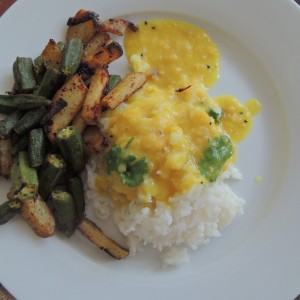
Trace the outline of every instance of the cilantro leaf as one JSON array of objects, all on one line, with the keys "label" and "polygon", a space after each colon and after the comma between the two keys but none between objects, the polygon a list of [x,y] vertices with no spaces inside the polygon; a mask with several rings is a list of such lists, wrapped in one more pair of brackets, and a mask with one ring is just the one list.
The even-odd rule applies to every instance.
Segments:
[{"label": "cilantro leaf", "polygon": [[126,185],[130,187],[134,187],[137,186],[142,183],[144,179],[142,176],[148,172],[148,165],[145,157],[143,157],[143,158],[128,165],[127,168],[126,172],[120,173],[121,181],[124,185]]},{"label": "cilantro leaf", "polygon": [[122,148],[116,144],[112,146],[111,150],[107,152],[104,156],[104,160],[106,164],[108,174],[110,175],[112,172],[116,172],[120,174],[121,182],[125,185],[132,187],[137,186],[144,181],[143,177],[148,171],[148,165],[145,157],[138,160],[134,154],[129,153],[128,149],[133,140],[133,138],[128,141],[128,142],[124,148]]},{"label": "cilantro leaf", "polygon": [[206,148],[202,157],[199,164],[199,169],[202,175],[207,178],[211,182],[216,181],[217,177],[218,177],[219,173],[226,162],[233,154],[233,147],[230,138],[224,135],[221,135],[209,141],[208,147]]},{"label": "cilantro leaf", "polygon": [[224,111],[223,110],[219,111],[221,112],[219,113],[211,108],[210,106],[208,110],[208,115],[212,117],[214,119],[216,124],[219,124],[224,114]]}]

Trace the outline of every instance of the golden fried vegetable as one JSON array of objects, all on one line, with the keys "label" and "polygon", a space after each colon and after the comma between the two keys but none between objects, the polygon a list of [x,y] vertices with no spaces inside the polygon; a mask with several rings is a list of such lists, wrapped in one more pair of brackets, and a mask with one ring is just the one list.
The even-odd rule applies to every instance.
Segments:
[{"label": "golden fried vegetable", "polygon": [[83,23],[89,20],[93,20],[97,23],[99,20],[99,15],[94,12],[83,9],[80,9],[75,15],[74,17],[70,17],[68,20],[67,25],[70,26],[79,25],[77,24]]},{"label": "golden fried vegetable", "polygon": [[111,18],[111,19],[104,21],[100,23],[100,27],[103,31],[107,32],[121,36],[124,34],[127,29],[128,29],[135,32],[138,30],[138,27],[136,26],[131,22],[127,20],[116,18]]},{"label": "golden fried vegetable", "polygon": [[26,221],[36,234],[41,237],[49,237],[54,234],[55,226],[55,221],[53,216],[49,208],[43,199],[39,196],[36,198],[30,198],[25,201],[21,210],[21,215]]},{"label": "golden fried vegetable", "polygon": [[74,17],[69,18],[68,23],[67,21],[68,28],[66,36],[66,39],[69,40],[73,38],[80,38],[83,43],[86,44],[97,32],[100,28],[99,27],[99,19],[97,14],[93,12],[82,9],[78,11]]},{"label": "golden fried vegetable", "polygon": [[87,124],[83,118],[81,116],[81,112],[83,111],[80,111],[75,117],[72,122],[72,125],[75,126],[80,133],[81,134],[83,133],[87,125]]},{"label": "golden fried vegetable", "polygon": [[48,112],[43,120],[45,127],[45,131],[47,134],[50,141],[54,143],[56,134],[61,130],[70,124],[74,118],[82,108],[88,89],[80,77],[76,73],[64,84],[62,88],[57,91],[50,106],[50,111]]},{"label": "golden fried vegetable", "polygon": [[98,48],[98,52],[87,55],[82,58],[82,62],[87,65],[90,69],[95,69],[100,66],[107,65],[114,61],[123,55],[123,50],[121,46],[121,45],[114,41],[109,40],[105,45],[105,46]]},{"label": "golden fried vegetable", "polygon": [[129,251],[121,246],[113,240],[105,235],[99,227],[93,222],[85,217],[84,217],[78,225],[77,227],[81,233],[85,236],[93,243],[102,250],[104,251],[111,256],[116,259],[121,259],[125,258],[129,255]]},{"label": "golden fried vegetable", "polygon": [[144,85],[146,81],[146,76],[144,73],[136,72],[135,73],[131,73],[124,77],[119,84],[116,85],[102,100],[103,105],[109,107],[110,109],[114,109],[120,104],[125,101],[134,93]]},{"label": "golden fried vegetable", "polygon": [[81,117],[85,120],[88,125],[96,125],[102,109],[102,105],[101,100],[105,92],[109,79],[109,75],[106,66],[99,66],[96,71],[92,78],[87,95],[86,96],[82,110]]},{"label": "golden fried vegetable", "polygon": [[90,155],[88,154],[93,154],[97,153],[102,152],[108,147],[108,142],[106,137],[105,137],[97,126],[88,126],[84,132],[83,137],[83,141],[84,153]]},{"label": "golden fried vegetable", "polygon": [[85,22],[74,26],[71,26],[69,27],[67,32],[66,39],[69,40],[73,38],[79,38],[85,44],[95,35],[97,31],[97,27],[93,21],[94,20],[89,20]]},{"label": "golden fried vegetable", "polygon": [[50,39],[48,43],[44,49],[42,53],[43,60],[46,67],[47,68],[52,68],[57,70],[61,69],[60,68],[62,57],[62,53],[59,46],[57,44],[53,39]]},{"label": "golden fried vegetable", "polygon": [[87,56],[96,54],[101,48],[105,46],[105,45],[110,39],[110,37],[108,33],[101,31],[95,35],[87,44],[84,49],[83,56],[83,58],[87,57]]}]

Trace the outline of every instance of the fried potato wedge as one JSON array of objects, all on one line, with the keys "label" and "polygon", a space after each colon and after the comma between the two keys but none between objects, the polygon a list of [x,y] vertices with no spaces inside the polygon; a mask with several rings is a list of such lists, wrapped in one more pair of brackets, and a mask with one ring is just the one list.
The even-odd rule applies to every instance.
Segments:
[{"label": "fried potato wedge", "polygon": [[95,23],[98,23],[99,19],[99,15],[97,13],[83,9],[80,9],[75,15],[74,17],[70,17],[68,20],[67,25],[70,26],[74,26],[85,22],[89,20],[94,20]]},{"label": "fried potato wedge", "polygon": [[93,222],[85,217],[81,220],[81,221],[77,226],[77,227],[81,233],[85,236],[93,243],[102,250],[114,258],[119,260],[125,258],[129,255],[129,251],[104,234],[100,228]]},{"label": "fried potato wedge", "polygon": [[100,29],[99,22],[99,18],[98,14],[95,13],[87,10],[81,9],[75,14],[75,16],[74,17],[70,17],[67,23],[68,27],[69,25],[66,36],[66,40],[69,40],[76,37],[81,39],[84,44],[86,44]]},{"label": "fried potato wedge", "polygon": [[72,121],[72,125],[76,127],[80,134],[82,134],[84,131],[87,125],[87,124],[83,118],[81,116],[81,112],[83,111],[80,111],[75,117]]},{"label": "fried potato wedge", "polygon": [[92,78],[87,95],[86,96],[82,110],[81,116],[85,121],[89,125],[96,125],[102,109],[102,104],[101,100],[105,92],[109,79],[109,74],[107,70],[106,66],[99,66],[96,71]]},{"label": "fried potato wedge", "polygon": [[102,100],[103,106],[105,106],[111,109],[114,109],[123,102],[127,100],[130,96],[143,86],[146,82],[146,76],[144,73],[138,72],[134,72],[136,73],[131,73],[124,77]]},{"label": "fried potato wedge", "polygon": [[10,171],[12,163],[13,158],[11,152],[11,139],[1,139],[0,137],[0,175],[1,175],[6,178],[9,178],[11,173]]},{"label": "fried potato wedge", "polygon": [[84,153],[88,155],[102,152],[109,146],[108,141],[106,137],[105,137],[97,126],[91,126],[87,127],[83,134],[83,139]]},{"label": "fried potato wedge", "polygon": [[123,55],[123,50],[120,44],[114,41],[110,40],[105,46],[98,49],[98,52],[94,53],[91,54],[83,57],[82,62],[87,65],[90,69],[95,69],[102,65],[108,65]]},{"label": "fried potato wedge", "polygon": [[53,143],[55,142],[56,134],[61,130],[69,125],[82,108],[88,89],[82,80],[81,77],[75,74],[57,91],[54,97],[50,106],[50,110],[43,119],[43,123],[45,127],[45,132],[47,133],[49,140]]},{"label": "fried potato wedge", "polygon": [[48,68],[53,68],[59,71],[61,63],[62,59],[62,53],[59,46],[57,44],[53,39],[50,39],[43,51],[42,54],[43,59],[45,67]]},{"label": "fried potato wedge", "polygon": [[93,55],[100,51],[106,44],[110,39],[109,33],[101,31],[97,33],[86,45],[83,52],[83,59],[91,55]]},{"label": "fried potato wedge", "polygon": [[95,23],[94,20],[89,20],[81,24],[80,22],[79,24],[73,26],[69,26],[67,32],[66,36],[66,40],[69,40],[73,38],[80,38],[84,45],[85,44],[94,36],[99,28],[98,29],[98,24]]},{"label": "fried potato wedge", "polygon": [[55,230],[55,220],[49,208],[44,200],[39,196],[36,198],[27,199],[24,203],[20,213],[21,215],[37,235],[44,238],[49,237],[53,235]]},{"label": "fried potato wedge", "polygon": [[107,20],[100,23],[100,26],[101,30],[120,36],[122,36],[125,32],[126,30],[130,30],[135,32],[138,31],[138,27],[136,26],[131,22],[130,21],[118,18],[113,18],[108,20]]}]

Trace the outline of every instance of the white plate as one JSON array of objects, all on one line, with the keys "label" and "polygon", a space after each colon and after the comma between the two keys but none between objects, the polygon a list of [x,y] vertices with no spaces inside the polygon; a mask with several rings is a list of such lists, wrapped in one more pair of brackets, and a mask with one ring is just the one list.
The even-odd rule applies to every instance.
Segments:
[{"label": "white plate", "polygon": [[[221,48],[221,66],[220,81],[211,89],[210,95],[233,94],[245,102],[250,96],[259,99],[263,105],[263,111],[255,120],[254,128],[248,139],[239,146],[237,165],[244,175],[244,179],[232,188],[247,200],[245,215],[237,219],[219,238],[192,254],[191,263],[178,268],[161,270],[157,254],[150,249],[134,258],[130,258],[123,261],[114,261],[93,247],[77,233],[69,241],[59,236],[47,239],[38,239],[18,216],[0,229],[0,281],[20,300],[45,299],[185,299],[294,299],[300,292],[300,205],[299,196],[300,144],[299,140],[300,132],[299,112],[300,108],[300,9],[293,1],[271,0],[201,0],[158,0],[146,1],[134,0],[94,1],[90,0],[64,1],[56,0],[46,1],[25,0],[16,2],[0,20],[1,55],[0,74],[0,92],[4,93],[12,87],[12,64],[16,56],[37,56],[50,37],[58,40],[64,37],[66,19],[82,7],[98,12],[102,19],[118,16],[123,16],[135,21],[159,17],[175,17],[189,21],[205,28]],[[1,203],[5,199],[9,184],[2,179],[0,183]],[[115,64],[110,68],[125,71],[125,65]],[[259,174],[264,180],[259,184],[254,181]]]}]

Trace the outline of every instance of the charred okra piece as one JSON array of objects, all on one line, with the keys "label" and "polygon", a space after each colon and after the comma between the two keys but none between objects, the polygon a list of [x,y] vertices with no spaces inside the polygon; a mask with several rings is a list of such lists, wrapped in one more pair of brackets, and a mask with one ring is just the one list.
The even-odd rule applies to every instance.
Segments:
[{"label": "charred okra piece", "polygon": [[12,113],[4,120],[1,122],[0,127],[0,134],[4,137],[8,137],[11,135],[11,131],[12,133],[14,127],[22,116],[24,115],[24,112],[20,111],[21,110],[17,110]]},{"label": "charred okra piece", "polygon": [[18,213],[19,213],[22,207],[23,203],[22,201],[18,200],[14,200],[12,201],[8,200],[0,205],[0,225],[2,225],[9,221],[11,219]]},{"label": "charred okra piece", "polygon": [[60,88],[63,82],[62,81],[63,77],[59,71],[53,68],[48,68],[45,74],[44,75],[42,80],[38,88],[35,92],[36,96],[37,95],[43,96],[49,99],[51,99],[54,95],[56,91]]},{"label": "charred okra piece", "polygon": [[30,131],[29,136],[29,143],[28,150],[30,165],[33,167],[38,167],[43,164],[45,156],[46,150],[46,137],[42,128],[38,128]]},{"label": "charred okra piece", "polygon": [[47,113],[47,109],[43,106],[38,108],[32,109],[26,112],[22,118],[18,121],[14,127],[14,131],[18,134],[20,135],[24,134],[33,128],[39,125],[41,120],[45,115]]},{"label": "charred okra piece", "polygon": [[33,62],[31,58],[23,57],[17,57],[13,65],[13,72],[15,83],[16,90],[20,93],[27,93],[31,92],[35,89],[36,85],[35,75],[34,70]]},{"label": "charred okra piece", "polygon": [[39,194],[46,200],[47,197],[57,184],[59,181],[65,170],[66,166],[64,161],[59,155],[55,154],[48,154],[42,167],[40,170],[39,175]]},{"label": "charred okra piece", "polygon": [[67,189],[68,191],[72,196],[74,200],[77,216],[77,222],[81,222],[79,221],[84,217],[85,211],[85,201],[84,194],[83,185],[82,181],[80,177],[73,177],[67,181]]},{"label": "charred okra piece", "polygon": [[73,38],[66,42],[63,52],[63,57],[61,65],[61,70],[64,75],[69,76],[75,74],[80,64],[83,51],[83,45],[82,41],[78,38]]},{"label": "charred okra piece", "polygon": [[6,114],[18,109],[23,110],[28,110],[34,108],[36,108],[42,106],[46,106],[50,104],[51,102],[44,97],[38,95],[30,94],[20,94],[16,95],[0,95],[0,112]]},{"label": "charred okra piece", "polygon": [[18,152],[26,150],[29,143],[29,136],[28,134],[24,134],[26,135],[19,136],[18,140],[12,145],[11,150],[11,154],[16,155]]},{"label": "charred okra piece", "polygon": [[15,157],[11,171],[12,184],[15,191],[14,199],[25,200],[37,196],[38,190],[38,178],[36,169],[31,167],[29,161],[28,153],[24,151],[19,152],[17,159]]},{"label": "charred okra piece", "polygon": [[44,73],[46,72],[46,68],[44,64],[43,56],[41,55],[39,55],[34,61],[33,66],[34,64],[34,70],[35,76],[37,79],[39,83],[41,79],[42,78]]},{"label": "charred okra piece", "polygon": [[11,167],[13,158],[11,152],[11,140],[9,139],[0,139],[0,174],[6,178],[9,178],[11,173]]},{"label": "charred okra piece", "polygon": [[46,202],[38,194],[36,197],[30,198],[24,201],[20,214],[38,236],[45,238],[53,235],[55,230],[55,222],[54,217]]},{"label": "charred okra piece", "polygon": [[69,167],[76,173],[81,172],[84,168],[85,164],[84,163],[83,146],[82,137],[78,130],[75,126],[68,126],[60,131],[57,135],[57,144],[64,159]]},{"label": "charred okra piece", "polygon": [[122,76],[113,74],[109,76],[109,80],[107,88],[107,93],[113,89],[121,80],[121,77]]},{"label": "charred okra piece", "polygon": [[53,190],[50,195],[50,200],[53,207],[53,213],[55,217],[56,223],[58,230],[62,232],[66,237],[70,237],[74,233],[75,229],[76,221],[76,210],[73,198],[71,194],[65,191],[61,190]]}]

